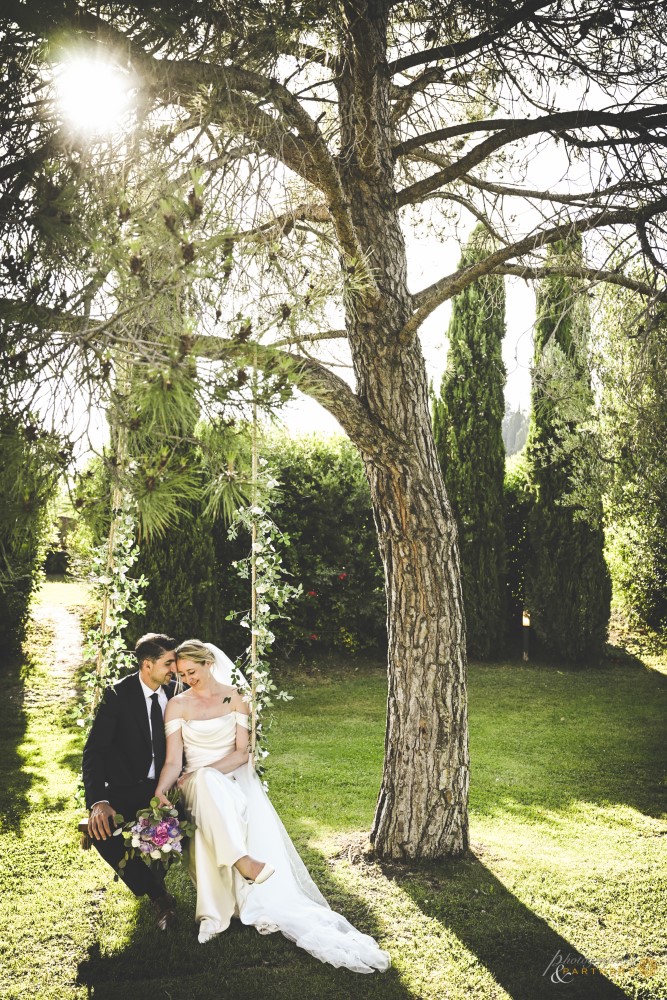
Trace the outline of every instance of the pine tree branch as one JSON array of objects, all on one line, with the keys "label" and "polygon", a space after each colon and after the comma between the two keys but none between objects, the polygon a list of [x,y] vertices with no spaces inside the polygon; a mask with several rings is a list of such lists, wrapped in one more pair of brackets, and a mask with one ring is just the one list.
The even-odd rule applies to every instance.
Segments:
[{"label": "pine tree branch", "polygon": [[194,246],[197,252],[209,252],[228,242],[251,242],[262,238],[272,233],[287,236],[292,230],[296,222],[303,221],[322,223],[331,222],[331,216],[326,204],[301,203],[273,218],[250,229],[233,233],[220,233],[204,241],[196,242]]},{"label": "pine tree branch", "polygon": [[614,211],[605,210],[578,220],[570,220],[558,226],[530,235],[519,241],[497,250],[473,265],[461,268],[455,272],[440,279],[413,296],[415,311],[401,332],[401,339],[408,340],[414,336],[425,319],[440,305],[480,278],[489,274],[512,259],[526,255],[547,245],[597,228],[624,225],[636,226],[639,220],[645,222],[657,214],[667,211],[667,196],[641,208],[627,208]]},{"label": "pine tree branch", "polygon": [[[517,137],[543,131],[558,134],[562,133],[564,129],[592,127],[607,125],[617,129],[623,127],[644,131],[647,125],[658,126],[667,124],[667,104],[647,105],[627,112],[614,112],[593,109],[554,113],[537,118],[520,121],[512,118],[483,120],[463,123],[443,128],[411,138],[393,147],[394,157],[403,156],[430,143],[462,135],[468,135],[481,131],[504,131],[509,134],[514,133],[517,129],[528,130]],[[511,138],[507,141],[515,141]]]},{"label": "pine tree branch", "polygon": [[505,265],[494,267],[492,274],[517,276],[526,280],[539,280],[556,275],[616,285],[632,290],[653,301],[667,301],[667,288],[661,289],[651,284],[634,279],[614,270],[590,268],[566,264],[555,266],[546,265],[539,267],[534,267],[526,265]]},{"label": "pine tree branch", "polygon": [[[467,184],[483,192],[524,199],[570,205],[598,203],[602,204],[609,195],[621,193],[656,191],[661,192],[664,187],[662,180],[651,181],[621,181],[603,188],[599,188],[574,194],[568,194],[528,188],[491,181],[468,173],[459,178],[460,182]],[[410,160],[429,162],[444,169],[451,165],[451,160],[441,154],[423,150],[409,155]]]},{"label": "pine tree branch", "polygon": [[508,17],[499,22],[497,26],[460,42],[439,46],[414,53],[396,60],[388,65],[392,75],[425,63],[442,60],[450,60],[476,52],[500,38],[514,27],[529,19],[539,10],[553,5],[553,0],[534,0],[519,8]]},{"label": "pine tree branch", "polygon": [[[382,442],[388,443],[388,435],[374,420],[359,398],[344,380],[315,360],[279,348],[328,339],[342,339],[347,336],[345,330],[330,330],[294,339],[285,339],[269,345],[212,337],[198,336],[192,347],[193,353],[198,357],[210,360],[227,360],[235,358],[246,364],[251,364],[256,350],[259,363],[275,368],[276,362],[287,368],[287,373],[298,389],[316,400],[336,418],[350,438],[360,447],[368,452],[379,447]],[[70,314],[56,309],[2,297],[0,301],[0,319],[37,327],[44,333],[73,334],[76,341],[84,340],[91,347],[104,331],[111,328],[122,316],[118,313],[106,321],[92,320],[86,316]],[[110,340],[119,341],[112,333]],[[102,346],[109,346],[107,340]]]},{"label": "pine tree branch", "polygon": [[485,213],[478,208],[471,200],[453,191],[448,190],[446,191],[436,191],[424,197],[423,201],[436,200],[450,201],[454,203],[459,204],[463,207],[484,226],[485,229],[501,244],[507,245],[508,241],[507,237],[503,236],[492,224]]},{"label": "pine tree branch", "polygon": [[91,320],[86,316],[68,313],[46,306],[0,296],[0,319],[12,323],[18,323],[28,326],[37,326],[41,331],[79,334],[97,330],[101,325],[99,321]]},{"label": "pine tree branch", "polygon": [[619,193],[643,192],[654,189],[661,192],[664,186],[662,182],[656,182],[652,185],[647,182],[622,182],[589,191],[573,194],[556,193],[537,189],[523,188],[510,185],[505,185],[480,179],[470,174],[466,174],[460,180],[481,191],[504,196],[569,205],[603,203],[608,196]]},{"label": "pine tree branch", "polygon": [[334,54],[320,47],[300,41],[293,43],[291,39],[287,38],[282,40],[281,46],[283,51],[286,55],[291,55],[298,59],[302,58],[311,63],[315,63],[325,68],[329,69],[338,70],[338,57]]},{"label": "pine tree branch", "polygon": [[[427,194],[463,176],[497,150],[520,139],[542,132],[547,132],[556,135],[572,128],[585,128],[606,125],[619,129],[625,128],[646,132],[650,126],[667,126],[667,103],[625,112],[616,113],[596,110],[561,112],[521,122],[512,120],[509,126],[503,126],[500,133],[481,142],[463,156],[453,161],[441,170],[405,188],[398,193],[398,203],[402,206],[419,201]],[[439,130],[401,144],[394,149],[410,153],[435,137],[444,138],[446,133],[460,134],[460,129],[468,129],[468,125]],[[617,143],[621,146],[625,140],[619,136]],[[644,142],[649,138],[644,134]]]},{"label": "pine tree branch", "polygon": [[408,113],[417,94],[421,93],[434,83],[444,83],[446,78],[444,70],[440,67],[429,67],[408,84],[402,87],[395,87],[392,94],[395,102],[392,109],[392,122],[395,124]]},{"label": "pine tree branch", "polygon": [[[223,123],[228,116],[241,131],[269,153],[274,155],[324,194],[344,253],[359,263],[371,288],[377,291],[372,272],[366,267],[338,170],[319,127],[287,87],[258,73],[230,65],[221,66],[195,61],[153,59],[143,55],[143,67],[150,70],[152,81],[161,83],[167,101],[175,88],[182,94],[206,84],[214,89],[215,108],[220,112]],[[269,101],[280,115],[280,119],[274,118],[245,97],[246,91],[261,102]],[[292,127],[298,131],[296,137],[291,131]]]},{"label": "pine tree branch", "polygon": [[348,335],[346,329],[334,329],[310,334],[306,334],[292,338],[284,338],[272,343],[272,347],[296,346],[303,344],[311,344],[319,341],[347,339]]},{"label": "pine tree branch", "polygon": [[194,353],[199,357],[211,360],[242,359],[244,364],[251,364],[256,356],[259,369],[280,367],[300,391],[312,398],[330,412],[355,444],[367,453],[377,453],[380,447],[390,447],[390,436],[374,419],[362,401],[345,381],[316,360],[281,349],[275,345],[263,344],[211,337],[198,337],[194,345]]}]

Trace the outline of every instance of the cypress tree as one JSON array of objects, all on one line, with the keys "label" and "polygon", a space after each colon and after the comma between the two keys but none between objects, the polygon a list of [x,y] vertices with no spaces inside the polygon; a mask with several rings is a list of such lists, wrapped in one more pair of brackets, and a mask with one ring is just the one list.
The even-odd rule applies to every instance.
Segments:
[{"label": "cypress tree", "polygon": [[[526,597],[535,634],[548,655],[575,664],[599,657],[606,641],[611,599],[610,577],[604,557],[604,539],[601,502],[597,512],[579,506],[572,497],[573,483],[585,467],[586,449],[579,425],[592,400],[588,354],[590,324],[587,304],[579,281],[555,275],[546,278],[538,287],[535,332],[531,423],[527,447],[528,472],[534,498],[528,521],[529,558],[526,573]],[[581,241],[555,243],[549,250],[548,259],[553,265],[566,259],[581,262]]]},{"label": "cypress tree", "polygon": [[[469,655],[481,658],[496,656],[503,640],[505,550],[503,485],[505,460],[502,427],[505,408],[503,391],[506,377],[502,356],[502,343],[505,332],[505,295],[502,277],[488,276],[471,285],[455,298],[448,332],[449,346],[447,370],[443,377],[439,396],[433,400],[434,437],[447,491],[458,526],[462,569],[462,580]],[[468,266],[487,256],[493,246],[481,225],[473,233],[464,251],[460,266]]]}]

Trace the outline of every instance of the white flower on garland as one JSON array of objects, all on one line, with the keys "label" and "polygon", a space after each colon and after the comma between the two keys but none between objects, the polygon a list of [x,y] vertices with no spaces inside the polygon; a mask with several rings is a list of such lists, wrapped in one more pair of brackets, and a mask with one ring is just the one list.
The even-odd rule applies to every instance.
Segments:
[{"label": "white flower on garland", "polygon": [[[253,559],[255,567],[255,593],[262,598],[257,602],[254,620],[249,610],[241,618],[240,623],[256,639],[256,662],[254,670],[254,700],[251,692],[244,692],[244,699],[249,705],[255,719],[255,766],[260,775],[265,771],[261,763],[268,754],[261,718],[263,711],[277,701],[289,701],[292,697],[286,692],[278,689],[271,677],[268,655],[275,636],[270,626],[273,620],[285,616],[284,609],[289,600],[301,594],[302,588],[285,582],[282,578],[282,561],[277,547],[288,545],[289,541],[279,530],[267,512],[271,509],[274,492],[280,484],[267,466],[267,459],[259,459],[261,469],[255,487],[261,501],[238,509],[229,528],[229,538],[236,538],[241,527],[255,538],[246,559],[237,561],[236,568],[242,579],[250,578]],[[250,646],[246,651],[246,663],[240,667],[247,670],[251,650]],[[227,616],[230,620],[238,616],[232,612]]]}]

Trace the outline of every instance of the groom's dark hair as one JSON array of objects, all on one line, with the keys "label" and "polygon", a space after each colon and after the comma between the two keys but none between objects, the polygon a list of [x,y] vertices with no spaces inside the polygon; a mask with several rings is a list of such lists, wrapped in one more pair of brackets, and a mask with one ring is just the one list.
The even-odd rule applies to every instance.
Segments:
[{"label": "groom's dark hair", "polygon": [[141,668],[143,661],[147,659],[155,661],[167,651],[173,650],[178,646],[178,641],[164,634],[152,633],[147,633],[138,639],[135,648],[135,654],[139,668]]}]

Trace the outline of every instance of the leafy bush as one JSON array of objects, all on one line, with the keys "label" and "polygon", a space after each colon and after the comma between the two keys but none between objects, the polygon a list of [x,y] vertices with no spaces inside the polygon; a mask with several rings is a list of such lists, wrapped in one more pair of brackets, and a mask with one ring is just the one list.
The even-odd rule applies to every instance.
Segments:
[{"label": "leafy bush", "polygon": [[[664,446],[667,433],[667,312],[663,307],[647,315],[644,298],[622,288],[607,287],[601,297],[601,316],[595,364],[600,386],[601,460],[594,470],[602,481],[607,522],[607,554],[613,581],[615,605],[632,624],[667,631],[667,451]],[[592,479],[590,467],[586,478]]]},{"label": "leafy bush", "polygon": [[30,599],[41,581],[49,520],[49,503],[55,495],[64,457],[55,438],[28,425],[19,424],[4,413],[0,417],[0,647],[5,655],[20,651],[30,608]]},{"label": "leafy bush", "polygon": [[46,554],[44,562],[44,572],[48,575],[57,575],[62,576],[67,575],[70,567],[70,560],[69,553],[64,549],[50,549]]},{"label": "leafy bush", "polygon": [[280,436],[270,440],[264,454],[282,486],[282,497],[273,514],[279,528],[289,536],[291,543],[283,558],[284,567],[303,588],[304,596],[290,605],[290,621],[276,622],[277,650],[333,649],[352,654],[386,649],[386,606],[382,567],[380,562],[367,482],[358,452],[346,438],[290,437]]},{"label": "leafy bush", "polygon": [[667,527],[665,511],[656,505],[645,504],[624,519],[612,522],[607,533],[607,556],[614,587],[614,600],[630,622],[640,625],[647,625],[659,631],[667,631]]},{"label": "leafy bush", "polygon": [[200,505],[193,505],[188,516],[181,516],[164,537],[152,538],[140,544],[138,560],[133,569],[133,575],[144,575],[149,582],[142,594],[146,605],[145,611],[139,616],[130,616],[126,637],[133,646],[138,637],[146,631],[166,633],[182,640],[193,637],[200,637],[214,642],[221,637],[222,624],[228,609],[224,595],[220,591],[220,582],[211,522],[202,516]]}]

